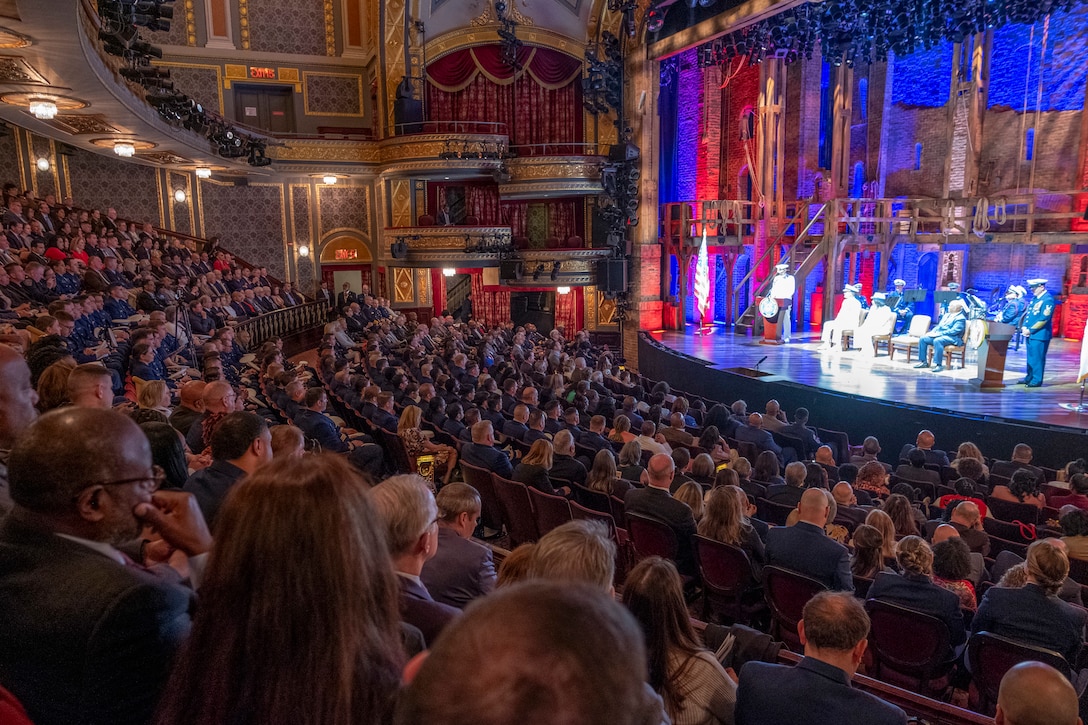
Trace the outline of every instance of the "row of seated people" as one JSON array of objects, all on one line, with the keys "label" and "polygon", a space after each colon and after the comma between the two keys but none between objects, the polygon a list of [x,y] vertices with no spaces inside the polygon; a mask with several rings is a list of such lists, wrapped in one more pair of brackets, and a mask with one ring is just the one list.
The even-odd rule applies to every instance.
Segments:
[{"label": "row of seated people", "polygon": [[[456,365],[457,360],[454,356],[460,353],[457,343],[464,341],[459,339],[457,334],[454,334],[455,330],[454,326],[447,325],[441,332],[441,342],[435,348],[443,350],[438,356],[434,357],[432,361],[426,362],[427,358],[422,353],[414,362],[419,363],[420,373],[424,372],[421,365],[434,363],[441,365],[443,370],[448,371],[440,374],[449,374],[449,372],[455,372],[456,367],[464,370],[464,365]],[[395,383],[397,374],[403,374],[403,370],[399,371],[394,370],[391,374],[385,372],[385,368],[378,364],[376,359],[373,366],[368,356],[367,364],[369,369],[367,373],[373,375],[372,381],[378,382],[381,387],[390,386],[388,392],[392,392],[401,385],[405,386],[400,392],[407,390],[410,383],[404,380]],[[566,367],[567,362],[563,358],[564,353],[562,352],[565,346],[561,340],[557,340],[553,338],[549,338],[557,345],[551,345],[547,343],[541,345],[542,351],[546,348],[550,347],[551,349],[547,350],[547,354],[543,356],[546,358],[552,358],[551,352],[557,353],[556,360],[559,364],[559,368],[562,372],[559,374],[569,373],[569,377],[566,375],[563,376],[568,379],[568,383],[572,383],[577,370],[586,370],[584,363],[580,368],[576,361],[572,362],[570,371],[562,371],[562,368]],[[516,340],[520,332],[515,330],[503,331],[491,331],[486,333],[481,340],[486,338],[498,348],[501,348],[503,352],[509,354],[512,361],[517,357],[517,353],[510,352],[512,346],[509,342],[505,342],[505,346],[499,342],[499,337],[503,337],[509,334],[511,339]],[[249,436],[243,436],[239,448],[243,444],[248,443],[247,451],[251,449],[254,455],[258,455],[261,449],[263,449],[264,431],[260,431],[249,440]],[[368,342],[374,342],[375,351],[382,355],[387,355],[392,353],[392,351],[381,351],[381,340],[376,339],[372,341],[368,340]],[[645,489],[633,489],[629,496],[642,491],[647,491],[654,495],[658,495],[655,493],[656,487],[649,486]],[[426,544],[422,548],[424,555],[432,554],[437,545]],[[403,369],[410,369],[413,361],[413,355],[411,350],[409,349],[406,356],[407,363]],[[494,364],[490,367],[492,372],[502,372],[505,360],[498,363],[498,370]],[[571,390],[574,395],[570,402],[574,403],[577,411],[577,406],[581,404],[577,399],[577,395],[576,390]],[[417,554],[419,539],[417,538],[411,549],[408,553]],[[440,377],[437,376],[432,379],[432,384],[440,384],[445,391],[446,387],[443,383],[439,383]],[[530,359],[523,359],[520,364],[528,364],[532,368],[534,364]],[[475,446],[479,445],[485,448],[491,447],[479,442],[475,442],[469,445]],[[671,471],[669,471],[668,482],[671,487],[673,477]],[[416,598],[422,601],[427,601],[427,596],[420,596]],[[522,355],[529,357],[524,347],[522,347]],[[514,365],[507,365],[505,369],[510,370],[514,369]],[[495,378],[490,378],[482,383],[486,385]],[[409,507],[418,513],[419,506]],[[653,459],[651,459],[649,468],[654,469]],[[671,457],[666,456],[666,460],[673,465]],[[428,528],[433,521],[433,517],[428,519]],[[405,553],[403,558],[406,562],[410,557]],[[401,556],[394,553],[394,562]],[[538,372],[542,373],[547,373],[547,365],[543,370]],[[536,353],[536,344],[533,347],[533,357]],[[587,370],[587,379],[593,375]],[[237,482],[229,488],[237,488]],[[217,532],[220,525],[217,520],[216,527]],[[214,456],[215,445],[213,441],[212,447]],[[553,385],[550,389],[555,392],[554,380]],[[576,342],[574,346],[575,350],[579,349]],[[653,472],[652,470],[647,473],[647,478]],[[434,372],[433,364],[432,367],[428,372]],[[405,411],[409,408],[415,406],[406,406]],[[455,392],[460,392],[456,387]],[[578,383],[574,383],[575,388]],[[478,329],[474,332],[479,333]],[[519,347],[523,344],[518,343]],[[521,365],[517,366],[520,370]],[[99,480],[108,480],[106,479],[96,479]],[[496,377],[502,378],[502,375]],[[430,607],[424,607],[425,610]],[[539,342],[543,343],[543,339]],[[580,375],[584,373],[576,373]],[[225,495],[229,496],[229,492]],[[434,331],[439,333],[439,330]],[[405,396],[401,395],[402,399]],[[395,552],[398,549],[394,548]],[[375,335],[377,339],[377,333]],[[495,461],[496,459],[492,456]]]}]

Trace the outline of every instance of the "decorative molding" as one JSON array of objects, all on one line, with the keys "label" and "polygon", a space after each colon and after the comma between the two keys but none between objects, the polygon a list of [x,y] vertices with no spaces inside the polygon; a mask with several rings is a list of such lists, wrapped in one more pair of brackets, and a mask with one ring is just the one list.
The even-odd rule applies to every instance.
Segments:
[{"label": "decorative molding", "polygon": [[369,141],[333,140],[309,139],[305,140],[293,139],[282,146],[268,146],[267,155],[275,161],[322,161],[371,165],[377,165],[381,159],[381,152],[376,143]]},{"label": "decorative molding", "polygon": [[464,250],[467,236],[474,244],[486,237],[502,236],[508,238],[513,234],[510,226],[469,227],[465,226],[436,226],[412,227],[392,227],[383,229],[383,247],[387,248],[399,237],[410,237],[408,243],[410,251],[417,250],[447,249]]},{"label": "decorative molding", "polygon": [[19,56],[0,56],[0,83],[13,84],[25,84],[50,85],[44,76],[35,69],[23,58]]},{"label": "decorative molding", "polygon": [[152,142],[134,139],[122,136],[117,138],[107,138],[93,139],[89,142],[93,145],[101,148],[112,149],[115,144],[120,143],[127,143],[132,145],[136,151],[140,151],[149,150],[154,148],[158,145]]},{"label": "decorative molding", "polygon": [[61,131],[73,135],[122,133],[123,132],[106,121],[104,116],[96,114],[94,115],[59,115],[46,123]]},{"label": "decorative molding", "polygon": [[333,0],[324,0],[324,17],[325,33],[326,55],[331,56],[336,56],[336,31],[333,8]]},{"label": "decorative molding", "polygon": [[[497,15],[494,11],[493,3],[485,1],[483,13],[469,21],[470,26],[477,27],[489,25],[499,25],[499,20]],[[532,27],[534,23],[533,19],[524,15],[518,10],[516,0],[508,0],[508,17],[520,26],[528,27]]]},{"label": "decorative molding", "polygon": [[420,306],[429,306],[432,304],[431,287],[431,277],[429,269],[420,268],[416,270],[416,286],[418,299],[417,300]]},{"label": "decorative molding", "polygon": [[410,303],[415,302],[413,275],[411,268],[399,267],[392,268],[393,274],[393,279],[394,303]]},{"label": "decorative molding", "polygon": [[[59,111],[68,111],[77,110],[88,107],[90,103],[75,98],[58,95],[47,90],[41,91],[11,92],[0,95],[0,101],[15,106],[22,106],[26,111],[31,98],[46,98],[55,103]],[[0,83],[11,82],[0,79]]]},{"label": "decorative molding", "polygon": [[249,66],[245,65],[228,63],[223,65],[224,73],[221,84],[223,89],[230,89],[234,82],[261,84],[293,85],[294,92],[303,92],[303,84],[299,77],[299,69],[293,68],[277,67],[275,78],[254,78],[249,75]]},{"label": "decorative molding", "polygon": [[[500,27],[496,22],[489,25],[463,28],[444,33],[429,41],[426,45],[427,56],[429,64],[447,54],[473,46],[496,43],[500,41],[497,31]],[[585,59],[585,41],[572,38],[544,28],[518,27],[518,38],[527,44],[558,50],[579,59]]]},{"label": "decorative molding", "polygon": [[238,0],[238,4],[241,46],[244,51],[250,49],[250,34],[249,21],[248,0]]},{"label": "decorative molding", "polygon": [[391,217],[392,226],[405,227],[411,225],[412,221],[411,206],[411,183],[404,179],[394,179],[389,182],[390,191]]},{"label": "decorative molding", "polygon": [[401,81],[407,74],[405,55],[406,0],[386,0],[383,33],[383,52],[381,61],[385,68],[386,129],[390,131],[396,126],[394,107],[396,95],[395,91]]},{"label": "decorative molding", "polygon": [[171,151],[160,151],[147,154],[140,154],[139,158],[161,165],[172,165],[189,164],[193,162],[189,159],[185,158]]},{"label": "decorative molding", "polygon": [[32,44],[31,38],[22,34],[5,27],[0,27],[0,48],[5,49],[16,49],[26,47]]}]

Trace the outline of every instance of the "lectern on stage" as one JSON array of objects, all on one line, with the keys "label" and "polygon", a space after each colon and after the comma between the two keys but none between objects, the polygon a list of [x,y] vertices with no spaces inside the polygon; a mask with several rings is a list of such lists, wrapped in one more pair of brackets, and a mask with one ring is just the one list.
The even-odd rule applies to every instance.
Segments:
[{"label": "lectern on stage", "polygon": [[782,343],[781,326],[782,316],[791,312],[790,308],[787,306],[790,300],[777,300],[767,297],[757,297],[757,308],[763,320],[763,338],[758,344],[775,345]]},{"label": "lectern on stage", "polygon": [[995,321],[976,321],[971,322],[977,326],[974,332],[975,340],[969,340],[968,344],[977,343],[977,376],[971,379],[971,383],[983,389],[997,389],[1005,387],[1004,380],[1005,363],[1009,343],[1016,332],[1015,326]]}]

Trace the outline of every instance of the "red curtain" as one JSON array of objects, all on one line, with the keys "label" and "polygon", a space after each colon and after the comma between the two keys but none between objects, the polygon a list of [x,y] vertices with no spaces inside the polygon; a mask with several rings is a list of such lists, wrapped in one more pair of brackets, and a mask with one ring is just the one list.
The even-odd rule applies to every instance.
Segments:
[{"label": "red curtain", "polygon": [[484,287],[482,271],[478,269],[466,270],[471,273],[473,315],[489,326],[509,321],[511,313],[510,303],[511,291],[507,288],[495,286]]},{"label": "red curtain", "polygon": [[[496,121],[505,123],[513,145],[556,143],[578,143],[582,141],[581,60],[552,49],[523,46],[518,56],[523,70],[515,72],[502,62],[500,46],[476,46],[449,54],[428,65],[428,102],[430,121]],[[542,148],[526,153],[545,153]],[[561,149],[550,153],[567,152]]]},{"label": "red curtain", "polygon": [[566,339],[570,340],[576,332],[582,328],[582,310],[584,297],[582,288],[574,287],[569,294],[556,294],[555,313],[555,322],[556,328],[563,324]]}]

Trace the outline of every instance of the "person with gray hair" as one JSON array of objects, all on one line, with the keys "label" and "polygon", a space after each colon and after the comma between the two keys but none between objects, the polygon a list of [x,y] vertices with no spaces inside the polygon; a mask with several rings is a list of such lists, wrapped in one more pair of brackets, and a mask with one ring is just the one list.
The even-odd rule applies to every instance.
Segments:
[{"label": "person with gray hair", "polygon": [[403,621],[419,629],[427,646],[433,643],[444,627],[461,612],[454,607],[435,601],[420,577],[424,564],[435,555],[438,545],[438,508],[428,482],[414,473],[390,477],[372,489],[370,494],[385,527],[385,535],[400,589],[400,606]]},{"label": "person with gray hair", "polygon": [[696,568],[690,539],[696,532],[696,525],[691,509],[685,504],[673,498],[670,491],[675,469],[675,463],[670,455],[656,453],[648,462],[646,480],[647,485],[643,488],[635,488],[627,492],[624,499],[626,512],[654,519],[670,527],[676,535],[678,546],[676,564],[681,574],[696,575]]},{"label": "person with gray hair", "polygon": [[822,725],[826,723],[864,723],[868,725],[905,725],[907,717],[903,710],[872,695],[851,687],[850,683],[866,652],[870,620],[860,600],[847,593],[822,592],[811,598],[804,608],[797,630],[806,656],[795,666],[750,661],[740,671],[735,717],[735,725],[756,725],[784,723],[795,725]]},{"label": "person with gray hair", "polygon": [[423,565],[420,577],[427,590],[436,601],[463,609],[474,599],[492,591],[497,580],[491,549],[472,540],[472,535],[479,523],[481,511],[481,498],[476,489],[466,483],[455,482],[444,485],[435,498],[438,510],[438,552]]}]

